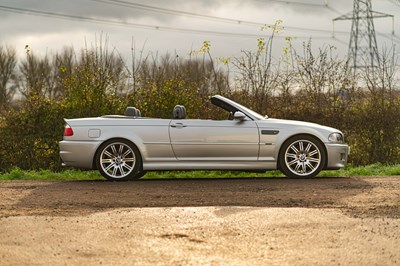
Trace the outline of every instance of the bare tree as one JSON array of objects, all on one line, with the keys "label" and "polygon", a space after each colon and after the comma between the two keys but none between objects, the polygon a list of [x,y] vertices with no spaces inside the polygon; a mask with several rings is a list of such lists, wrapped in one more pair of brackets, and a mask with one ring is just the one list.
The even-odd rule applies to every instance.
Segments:
[{"label": "bare tree", "polygon": [[6,109],[9,105],[16,91],[16,85],[11,83],[15,75],[15,70],[17,62],[15,50],[13,48],[0,46],[0,110]]},{"label": "bare tree", "polygon": [[36,97],[44,98],[52,89],[54,85],[55,79],[53,75],[53,68],[48,55],[42,58],[38,57],[30,51],[28,45],[26,48],[26,58],[21,64],[19,68],[19,73],[16,77],[15,82],[20,92],[25,98]]},{"label": "bare tree", "polygon": [[278,82],[279,62],[274,66],[272,58],[273,42],[275,37],[281,30],[280,26],[281,21],[277,21],[273,26],[262,27],[263,30],[272,30],[271,36],[266,39],[264,38],[258,38],[257,51],[242,51],[242,56],[234,57],[232,62],[235,68],[237,74],[236,83],[240,90],[244,90],[248,94],[254,95],[254,108],[260,112],[264,112],[268,106],[268,101],[273,95]]},{"label": "bare tree", "polygon": [[48,94],[49,99],[60,99],[64,97],[67,89],[67,85],[65,81],[71,78],[74,72],[77,63],[76,60],[76,56],[73,47],[65,47],[61,53],[57,53],[54,57],[52,64],[52,70],[54,74],[55,78],[55,84],[52,89]]},{"label": "bare tree", "polygon": [[350,91],[353,83],[351,74],[347,69],[345,61],[338,59],[334,52],[336,47],[331,46],[319,48],[317,53],[312,52],[311,39],[308,43],[304,43],[303,48],[303,54],[296,54],[297,81],[299,88],[298,94],[302,97],[303,102],[302,107],[299,111],[312,118],[320,117],[321,121],[318,120],[314,122],[321,122],[329,116],[336,117],[336,121],[339,121],[339,116],[342,112],[345,105],[346,101],[351,95]]}]

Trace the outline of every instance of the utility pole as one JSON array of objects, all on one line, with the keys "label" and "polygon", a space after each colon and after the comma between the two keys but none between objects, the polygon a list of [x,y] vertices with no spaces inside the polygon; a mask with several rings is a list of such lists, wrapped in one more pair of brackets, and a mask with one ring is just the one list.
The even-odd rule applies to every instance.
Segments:
[{"label": "utility pole", "polygon": [[371,0],[354,0],[353,7],[353,11],[334,19],[333,22],[340,20],[352,20],[352,23],[350,39],[348,51],[348,61],[349,67],[354,71],[354,75],[359,69],[372,68],[376,68],[379,64],[380,60],[378,50],[373,18],[379,18],[392,17],[392,21],[395,16],[388,14],[377,12],[372,10]]}]

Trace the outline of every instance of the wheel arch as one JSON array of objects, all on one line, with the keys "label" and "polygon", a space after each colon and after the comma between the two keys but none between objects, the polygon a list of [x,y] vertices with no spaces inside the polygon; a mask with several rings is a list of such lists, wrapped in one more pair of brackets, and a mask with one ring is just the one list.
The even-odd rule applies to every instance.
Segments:
[{"label": "wheel arch", "polygon": [[308,136],[316,139],[323,148],[323,152],[326,159],[325,160],[325,165],[324,163],[323,169],[326,169],[328,164],[328,154],[326,146],[324,142],[317,136],[313,134],[307,133],[297,133],[299,134],[294,134],[290,136],[289,136],[284,140],[282,142],[281,146],[279,147],[278,156],[277,155],[278,160],[277,165],[279,169],[280,167],[280,155],[282,151],[284,144],[288,142],[291,139],[295,137],[304,136]]},{"label": "wheel arch", "polygon": [[136,145],[133,141],[126,138],[120,137],[114,137],[103,141],[101,143],[97,148],[92,159],[92,169],[94,170],[98,170],[96,162],[96,159],[100,150],[100,149],[104,143],[114,141],[121,141],[121,140],[129,142],[132,145],[138,150],[141,160],[141,166],[139,167],[143,167],[143,156],[141,151],[138,145]]}]

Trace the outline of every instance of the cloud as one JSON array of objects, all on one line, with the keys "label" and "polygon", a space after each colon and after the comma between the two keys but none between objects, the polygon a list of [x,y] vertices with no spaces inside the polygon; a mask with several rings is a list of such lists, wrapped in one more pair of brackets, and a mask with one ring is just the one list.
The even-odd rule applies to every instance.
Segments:
[{"label": "cloud", "polygon": [[[17,7],[71,15],[150,25],[155,25],[163,27],[192,29],[206,31],[202,34],[176,31],[166,31],[151,29],[82,21],[75,19],[71,20],[5,12],[0,10],[1,21],[0,26],[0,45],[8,44],[21,47],[28,43],[32,43],[32,48],[44,51],[51,50],[58,50],[62,47],[72,45],[78,50],[85,44],[86,39],[89,43],[94,42],[95,36],[103,35],[109,37],[110,45],[116,46],[121,52],[130,51],[132,36],[139,46],[146,42],[146,49],[160,52],[177,50],[180,54],[189,52],[191,48],[199,48],[204,40],[211,40],[212,50],[216,56],[228,56],[246,50],[255,48],[256,37],[236,37],[212,34],[213,31],[249,34],[260,34],[260,26],[252,26],[235,23],[224,23],[210,19],[191,17],[183,14],[179,15],[118,6],[91,0],[70,0],[66,1],[44,0],[39,1],[23,0],[2,0],[0,5]],[[348,35],[339,36],[344,43],[339,43],[331,39],[332,19],[342,14],[352,10],[352,1],[346,0],[328,0],[328,7],[324,6],[325,0],[290,0],[278,2],[274,0],[198,0],[194,1],[180,0],[160,0],[146,1],[123,0],[133,3],[140,3],[167,9],[173,9],[213,16],[271,24],[278,20],[283,20],[283,26],[289,26],[282,36],[303,37],[295,40],[295,45],[301,47],[301,42],[313,35],[315,47],[326,44],[336,44],[343,55],[347,54]],[[400,8],[389,1],[373,1],[373,8],[378,11],[391,13],[400,12]],[[390,33],[391,22],[383,19],[376,23],[377,30]],[[351,22],[334,23],[337,30],[350,31]],[[290,26],[305,29],[322,29],[326,32],[310,31],[290,28]],[[315,5],[305,5],[306,1]],[[297,1],[303,4],[288,3]],[[400,26],[397,19],[395,25]],[[277,53],[281,50],[276,48]]]}]

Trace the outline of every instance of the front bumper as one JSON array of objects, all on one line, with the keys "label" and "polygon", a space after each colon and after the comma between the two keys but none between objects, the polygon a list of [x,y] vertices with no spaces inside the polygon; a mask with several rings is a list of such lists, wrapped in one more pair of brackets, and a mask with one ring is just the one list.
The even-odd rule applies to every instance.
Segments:
[{"label": "front bumper", "polygon": [[60,152],[60,156],[63,162],[63,166],[68,166],[86,169],[93,169],[94,167],[93,163],[96,152],[101,143],[97,141],[72,141],[64,140],[59,142]]},{"label": "front bumper", "polygon": [[346,144],[326,144],[328,161],[326,169],[329,170],[336,170],[345,167],[346,164],[348,159],[348,155],[350,154],[350,147]]}]

